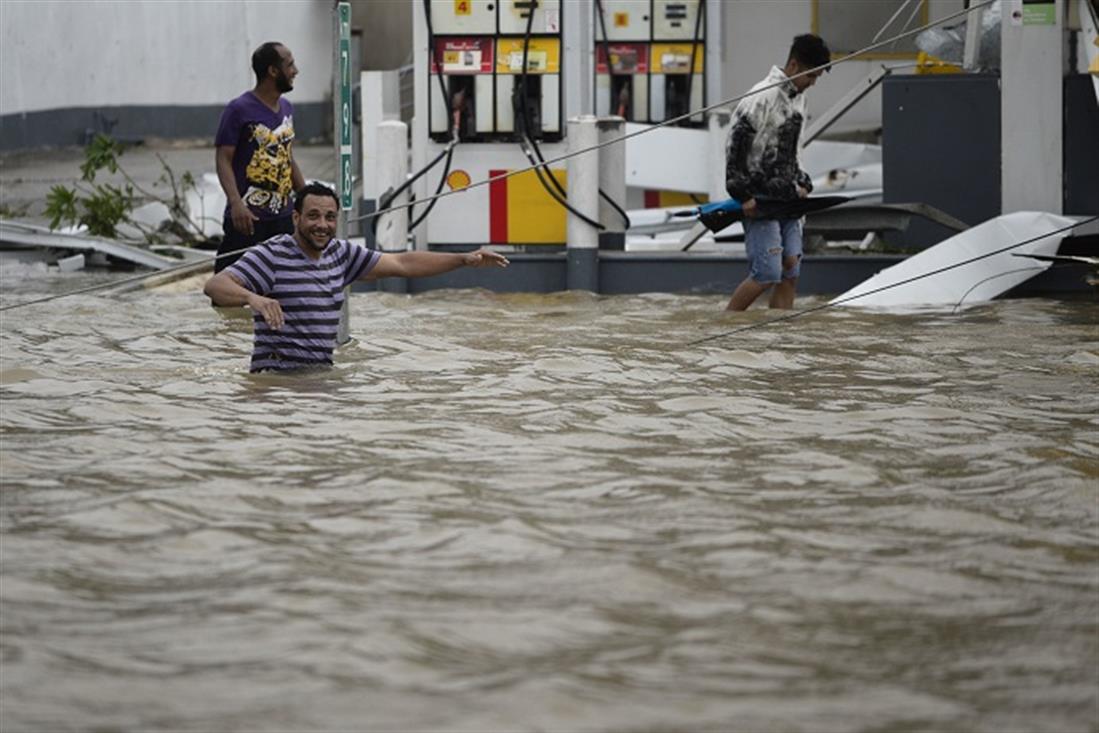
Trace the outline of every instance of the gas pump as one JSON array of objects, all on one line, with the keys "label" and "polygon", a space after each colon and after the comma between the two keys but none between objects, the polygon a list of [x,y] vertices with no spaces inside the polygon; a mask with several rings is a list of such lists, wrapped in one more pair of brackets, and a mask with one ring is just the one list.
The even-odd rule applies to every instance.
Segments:
[{"label": "gas pump", "polygon": [[[653,30],[650,122],[659,122],[686,114],[691,110],[705,106],[704,83],[705,31],[705,5],[702,0],[653,0]],[[689,124],[700,125],[703,121],[702,114],[689,118]]]},{"label": "gas pump", "polygon": [[597,98],[596,107],[600,114],[618,116],[630,121],[647,119],[648,97],[647,75],[649,71],[648,44],[604,44],[596,47],[597,86],[596,91]]},{"label": "gas pump", "polygon": [[[537,123],[530,132],[548,140],[560,139],[562,129],[561,106],[560,0],[430,0],[425,20],[430,23],[430,75],[442,75],[442,85],[432,82],[429,99],[431,139],[444,143],[450,140],[450,130],[455,129],[461,142],[512,141],[516,139],[516,110]],[[522,107],[518,107],[516,81],[523,73],[524,44],[527,62]]]},{"label": "gas pump", "polygon": [[[659,123],[705,106],[706,0],[595,0],[595,108],[598,115],[616,114],[634,122]],[[704,122],[701,113],[681,122],[684,126],[699,126]]]},{"label": "gas pump", "polygon": [[[418,198],[432,194],[436,180],[450,191],[531,165],[528,156],[532,147],[547,158],[563,156],[566,114],[581,114],[575,81],[572,103],[568,105],[562,39],[570,31],[578,38],[579,2],[556,0],[420,0],[413,5],[414,44],[416,49],[416,110],[413,134],[413,170],[420,170],[451,146],[446,174],[428,173],[413,190]],[[555,198],[564,185],[565,165],[559,162],[550,169],[518,174],[457,196],[442,198],[415,233],[418,246],[506,244],[527,245],[565,243],[565,211]],[[557,190],[550,194],[548,183],[554,182]]]},{"label": "gas pump", "polygon": [[428,25],[428,56],[431,93],[429,101],[430,135],[437,141],[447,143],[456,135],[459,140],[473,140],[479,135],[492,132],[493,79],[496,24],[494,0],[460,0],[456,2],[431,0],[425,6],[425,21]]},{"label": "gas pump", "polygon": [[[523,132],[540,140],[555,141],[562,137],[560,66],[560,40],[556,38],[532,37],[501,38],[498,43],[499,52],[496,71],[497,116],[496,131],[501,139],[516,140]],[[524,46],[526,54],[526,74],[523,73]]]},{"label": "gas pump", "polygon": [[[659,122],[703,106],[705,99],[719,94],[716,77],[718,44],[712,36],[707,46],[708,27],[720,28],[720,0],[417,0],[413,4],[415,107],[412,136],[414,182],[407,183],[416,200],[490,180],[457,196],[441,197],[428,206],[415,206],[413,234],[416,248],[495,244],[529,246],[565,243],[567,191],[565,153],[566,119],[583,114],[618,115],[639,123]],[[679,124],[701,125],[702,114]]]},{"label": "gas pump", "polygon": [[[442,88],[434,84],[430,114],[430,130],[432,138],[440,142],[449,142],[455,133],[459,140],[471,141],[493,131],[492,108],[493,93],[492,74],[494,51],[491,39],[479,38],[436,38],[430,72],[435,79],[441,74],[443,81]],[[441,97],[445,88],[448,99]]]},{"label": "gas pump", "polygon": [[596,75],[595,94],[595,107],[597,116],[616,115],[630,121],[648,122],[649,62],[651,27],[651,0],[594,0],[595,68]]}]

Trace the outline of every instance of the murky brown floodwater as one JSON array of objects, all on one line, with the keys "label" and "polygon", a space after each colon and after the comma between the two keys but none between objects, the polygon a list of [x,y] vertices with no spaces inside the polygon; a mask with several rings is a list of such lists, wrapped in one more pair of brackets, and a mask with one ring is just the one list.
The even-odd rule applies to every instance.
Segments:
[{"label": "murky brown floodwater", "polygon": [[[1005,300],[954,315],[829,311],[701,346],[685,346],[691,339],[770,317],[765,310],[727,317],[723,297],[500,295],[464,290],[413,297],[355,295],[352,345],[341,350],[334,371],[295,377],[247,376],[250,322],[218,317],[199,293],[74,297],[2,315],[1,531],[2,535],[0,729],[21,730],[488,730],[1086,731],[1099,724],[1099,303]],[[57,276],[26,268],[4,275],[2,303],[86,285],[89,275]]]}]

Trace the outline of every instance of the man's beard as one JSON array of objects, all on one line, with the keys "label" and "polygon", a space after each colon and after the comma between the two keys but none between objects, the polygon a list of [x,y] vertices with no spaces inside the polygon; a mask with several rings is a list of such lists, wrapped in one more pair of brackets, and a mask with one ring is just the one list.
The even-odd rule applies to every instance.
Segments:
[{"label": "man's beard", "polygon": [[332,240],[332,236],[324,236],[322,241],[320,241],[312,235],[305,232],[300,232],[301,239],[315,252],[322,253],[327,247]]},{"label": "man's beard", "polygon": [[290,91],[293,89],[293,85],[291,81],[285,73],[285,72],[280,71],[276,79],[276,88],[281,93],[285,93]]}]

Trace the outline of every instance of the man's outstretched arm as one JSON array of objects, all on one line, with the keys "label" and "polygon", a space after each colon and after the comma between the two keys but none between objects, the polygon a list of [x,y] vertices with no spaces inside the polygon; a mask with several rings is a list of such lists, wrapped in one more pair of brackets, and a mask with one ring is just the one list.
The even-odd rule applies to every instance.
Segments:
[{"label": "man's outstretched arm", "polygon": [[418,278],[440,274],[464,267],[507,267],[509,262],[502,254],[483,249],[474,252],[460,253],[419,252],[383,253],[374,267],[361,279],[367,281],[388,277]]}]

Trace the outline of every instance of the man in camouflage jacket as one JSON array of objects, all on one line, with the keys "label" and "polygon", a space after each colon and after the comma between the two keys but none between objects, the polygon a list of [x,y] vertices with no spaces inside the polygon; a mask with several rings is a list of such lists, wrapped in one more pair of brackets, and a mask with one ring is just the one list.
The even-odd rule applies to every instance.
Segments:
[{"label": "man in camouflage jacket", "polygon": [[735,109],[726,149],[726,187],[731,196],[741,202],[744,212],[745,241],[750,274],[736,289],[728,305],[728,310],[746,310],[763,292],[774,286],[769,305],[773,308],[792,308],[802,253],[802,218],[764,218],[760,216],[759,200],[788,201],[807,196],[812,189],[810,178],[800,167],[798,159],[799,142],[806,113],[804,91],[814,84],[830,61],[830,53],[823,40],[814,35],[806,34],[795,37],[784,68],[774,67],[766,78],[757,84]]}]

